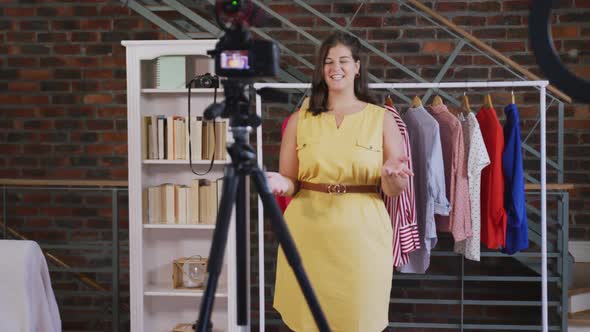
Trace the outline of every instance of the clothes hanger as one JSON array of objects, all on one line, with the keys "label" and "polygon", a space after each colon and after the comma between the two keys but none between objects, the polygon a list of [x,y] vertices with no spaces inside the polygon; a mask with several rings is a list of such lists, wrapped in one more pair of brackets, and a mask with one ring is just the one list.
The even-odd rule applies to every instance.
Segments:
[{"label": "clothes hanger", "polygon": [[514,104],[515,104],[515,98],[513,90],[511,90],[511,103]]},{"label": "clothes hanger", "polygon": [[432,105],[433,106],[443,105],[443,101],[441,97],[438,95],[436,96],[435,96],[433,100]]},{"label": "clothes hanger", "polygon": [[467,114],[471,113],[471,110],[469,100],[467,94],[466,96],[466,92],[464,92],[462,100],[462,108]]},{"label": "clothes hanger", "polygon": [[418,96],[414,96],[413,100],[412,98],[411,106],[412,108],[416,108],[422,106],[422,102],[420,98]]},{"label": "clothes hanger", "polygon": [[492,99],[491,101],[491,96],[492,95],[488,94],[484,97],[484,107],[488,109],[492,109],[493,108]]},{"label": "clothes hanger", "polygon": [[394,105],[393,101],[390,95],[387,95],[385,102],[385,106],[386,105],[390,107],[393,107]]}]

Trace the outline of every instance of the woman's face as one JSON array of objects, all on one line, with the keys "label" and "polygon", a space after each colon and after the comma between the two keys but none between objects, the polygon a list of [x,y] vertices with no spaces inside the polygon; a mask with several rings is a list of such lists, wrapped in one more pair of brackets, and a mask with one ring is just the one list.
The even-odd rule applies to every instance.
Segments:
[{"label": "woman's face", "polygon": [[360,61],[354,61],[351,51],[349,48],[341,44],[338,44],[329,49],[328,53],[324,62],[324,79],[328,87],[328,91],[342,91],[348,89],[354,90],[354,82],[356,74],[359,73],[360,65]]}]

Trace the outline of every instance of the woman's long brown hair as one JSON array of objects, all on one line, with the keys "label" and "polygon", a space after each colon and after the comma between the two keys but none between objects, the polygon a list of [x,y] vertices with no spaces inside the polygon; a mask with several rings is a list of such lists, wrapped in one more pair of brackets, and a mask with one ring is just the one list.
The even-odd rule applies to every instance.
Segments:
[{"label": "woman's long brown hair", "polygon": [[374,103],[374,100],[369,91],[367,81],[367,72],[364,64],[360,56],[361,46],[359,41],[356,37],[340,32],[334,32],[323,41],[317,55],[315,68],[313,73],[312,82],[312,88],[309,109],[314,116],[328,111],[327,103],[328,99],[328,88],[324,78],[324,63],[330,49],[338,44],[342,44],[350,49],[354,61],[360,61],[359,77],[355,77],[354,84],[354,91],[355,95],[359,100],[370,103]]}]

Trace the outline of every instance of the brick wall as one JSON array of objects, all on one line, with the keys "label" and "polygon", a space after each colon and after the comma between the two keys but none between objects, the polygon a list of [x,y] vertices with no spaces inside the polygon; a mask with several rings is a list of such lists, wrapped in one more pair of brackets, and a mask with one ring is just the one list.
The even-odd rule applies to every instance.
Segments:
[{"label": "brick wall", "polygon": [[[164,39],[168,36],[116,0],[91,1],[3,1],[0,10],[0,158],[0,178],[99,179],[127,180],[126,87],[125,52],[120,40]],[[49,251],[79,271],[86,274],[108,290],[112,285],[111,275],[112,199],[110,191],[8,189],[6,215],[9,227],[45,246],[53,246]],[[60,309],[64,331],[111,331],[111,291],[99,292],[85,285],[68,272],[49,261],[50,267],[57,270],[51,274]],[[119,219],[121,246],[120,302],[129,308],[128,271],[127,196],[125,191],[119,195]],[[124,308],[121,317],[123,332],[128,324],[129,317]],[[70,244],[74,248],[64,249],[63,244]]]},{"label": "brick wall", "polygon": [[[171,38],[137,14],[124,7],[120,1],[97,0],[77,2],[55,1],[3,1],[0,9],[0,97],[0,178],[105,179],[127,179],[125,55],[120,40]],[[436,28],[428,21],[393,1],[364,5],[333,2],[324,2],[313,6],[338,23],[348,26],[358,35],[423,77],[433,80],[457,44],[449,33]],[[427,5],[534,72],[538,72],[527,41],[528,1],[424,1]],[[46,218],[38,204],[55,205],[60,194],[49,194],[50,198],[38,198],[20,192],[7,196],[15,208],[9,211],[9,220],[22,224],[21,231],[47,235],[47,241],[73,241],[76,233],[105,234],[111,225],[107,217],[89,223],[83,211],[73,208],[68,215]],[[573,58],[566,55],[562,57],[576,73],[590,78],[590,2],[583,0],[561,0],[562,9],[556,11],[553,32],[557,49],[563,54],[575,49],[586,53]],[[565,159],[566,182],[587,184],[590,114],[590,105],[566,105]],[[481,80],[510,78],[510,74],[483,56],[466,47],[445,75],[444,80]],[[269,103],[265,109],[265,160],[270,169],[276,166],[281,122],[297,101],[294,94],[287,102]],[[275,10],[320,40],[332,30],[328,24],[291,2],[286,1],[266,1]],[[589,187],[574,191],[570,205],[570,233],[572,239],[590,240],[590,222],[588,208]],[[285,28],[276,19],[267,21],[268,33],[313,63],[314,46],[302,36]],[[406,74],[373,55],[368,55],[369,72],[386,81],[416,81]],[[525,129],[535,125],[537,93],[516,91]],[[550,111],[548,125],[548,148],[554,159],[556,147],[556,113],[554,105]],[[108,252],[95,256],[88,254],[84,264],[108,267]],[[292,58],[283,57],[283,68],[294,67],[307,75],[311,72]],[[496,106],[504,105],[510,96],[508,91],[495,91],[493,95]],[[481,95],[471,90],[471,102],[474,107],[481,104]],[[527,159],[525,167],[533,173],[538,164]],[[110,208],[109,200],[98,203],[93,208]],[[272,276],[274,253],[268,255],[270,276]],[[52,238],[53,230],[65,231],[65,235]],[[534,147],[539,135],[533,132],[530,139]],[[464,91],[451,91],[457,97]],[[71,321],[73,329],[82,328]],[[269,243],[273,243],[272,236],[268,235]],[[86,202],[83,196],[78,202]]]}]

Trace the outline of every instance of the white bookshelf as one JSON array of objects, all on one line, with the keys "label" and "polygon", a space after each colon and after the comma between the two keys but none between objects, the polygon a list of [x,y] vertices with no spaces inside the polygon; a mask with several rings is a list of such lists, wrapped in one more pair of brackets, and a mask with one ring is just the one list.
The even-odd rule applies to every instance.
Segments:
[{"label": "white bookshelf", "polygon": [[[153,82],[153,63],[156,58],[167,55],[183,55],[198,59],[195,72],[186,74],[187,78],[207,72],[214,73],[213,64],[206,51],[214,48],[217,40],[164,40],[160,41],[122,41],[126,49],[127,81],[128,136],[130,270],[131,332],[158,332],[171,331],[179,323],[193,323],[197,319],[203,294],[203,289],[174,289],[172,281],[172,266],[175,259],[197,255],[208,257],[214,230],[214,225],[190,224],[147,224],[148,207],[143,197],[144,190],[150,186],[168,183],[189,185],[193,179],[200,178],[214,180],[222,177],[227,160],[215,160],[213,169],[205,176],[197,176],[191,172],[188,160],[143,160],[142,155],[143,117],[148,115],[187,116],[187,89],[158,89]],[[232,223],[229,231],[224,262],[216,293],[212,317],[214,332],[237,331],[235,307],[235,233],[234,229],[235,213],[232,211]],[[191,116],[202,115],[205,108],[213,102],[213,89],[191,89]],[[209,168],[210,160],[193,159],[193,169],[202,174]],[[218,101],[223,99],[223,89],[218,89]]]}]

